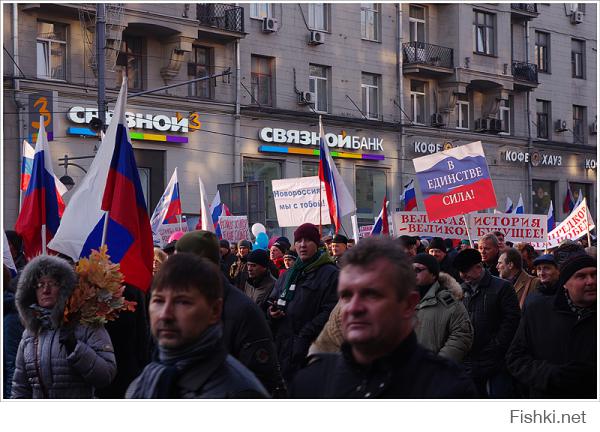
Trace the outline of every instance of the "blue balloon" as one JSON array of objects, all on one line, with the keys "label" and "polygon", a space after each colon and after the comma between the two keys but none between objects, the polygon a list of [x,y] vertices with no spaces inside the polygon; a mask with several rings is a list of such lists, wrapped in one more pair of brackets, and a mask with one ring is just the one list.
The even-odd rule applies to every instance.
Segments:
[{"label": "blue balloon", "polygon": [[255,243],[254,241],[252,250],[254,250],[261,249],[258,243],[256,241]]},{"label": "blue balloon", "polygon": [[269,240],[267,234],[263,232],[260,232],[256,237],[256,243],[260,249],[267,249]]}]

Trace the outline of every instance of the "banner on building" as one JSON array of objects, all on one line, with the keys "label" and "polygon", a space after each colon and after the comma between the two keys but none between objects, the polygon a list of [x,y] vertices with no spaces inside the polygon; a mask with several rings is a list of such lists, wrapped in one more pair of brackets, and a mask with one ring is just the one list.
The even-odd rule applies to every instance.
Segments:
[{"label": "banner on building", "polygon": [[567,218],[548,234],[548,238],[546,242],[540,242],[532,243],[534,249],[539,250],[551,249],[559,246],[562,241],[567,239],[572,240],[576,240],[586,235],[588,231],[595,228],[593,220],[588,208],[585,197],[580,204],[570,214]]},{"label": "banner on building", "polygon": [[414,159],[413,161],[425,208],[429,217],[432,221],[489,208],[495,208],[497,204],[494,190],[481,142],[477,141],[466,145]]},{"label": "banner on building", "polygon": [[158,232],[153,234],[153,238],[154,244],[160,247],[164,247],[168,242],[169,237],[174,233],[179,231],[188,232],[189,229],[185,221],[180,225],[179,223],[167,224],[163,224],[158,227]]},{"label": "banner on building", "polygon": [[[330,224],[329,208],[328,208],[325,189],[319,180],[318,176],[306,177],[276,180],[272,180],[273,195],[277,214],[278,223],[280,227],[295,227],[308,222],[317,225],[321,224],[324,225]],[[321,197],[321,220],[319,217],[319,197]],[[321,188],[321,194],[318,193]]]},{"label": "banner on building", "polygon": [[229,241],[231,243],[236,243],[242,240],[249,240],[249,233],[248,216],[220,216],[218,220],[220,225],[222,238]]}]

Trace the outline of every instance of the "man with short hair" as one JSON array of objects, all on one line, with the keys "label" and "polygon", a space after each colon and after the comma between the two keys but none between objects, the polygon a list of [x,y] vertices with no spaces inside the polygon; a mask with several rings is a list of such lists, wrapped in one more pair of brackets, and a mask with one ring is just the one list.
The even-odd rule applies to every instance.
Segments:
[{"label": "man with short hair", "polygon": [[267,309],[264,304],[271,292],[276,281],[269,270],[269,255],[265,250],[259,249],[251,252],[247,257],[247,268],[249,277],[247,279],[244,292],[250,298],[257,304],[260,309]]},{"label": "man with short hair", "polygon": [[493,233],[488,233],[480,238],[478,242],[478,250],[481,255],[484,267],[493,276],[500,277],[497,269],[497,264],[499,256],[499,243],[497,238]]},{"label": "man with short hair", "polygon": [[537,291],[528,296],[525,301],[523,308],[527,307],[531,302],[536,301],[541,297],[550,296],[554,296],[558,290],[559,270],[554,258],[553,254],[544,254],[535,259],[533,263],[537,276],[540,281]]},{"label": "man with short hair", "polygon": [[247,266],[247,257],[252,249],[252,243],[247,240],[240,240],[238,243],[238,249],[237,260],[232,265],[230,269],[230,279],[235,286],[242,291],[244,291],[246,281],[248,277]]},{"label": "man with short hair", "polygon": [[231,283],[230,275],[230,271],[231,267],[236,260],[235,254],[231,253],[231,249],[230,244],[228,240],[222,239],[220,242],[220,256],[221,254],[220,268],[222,272],[228,279]]},{"label": "man with short hair", "polygon": [[520,308],[523,309],[524,302],[529,295],[537,291],[539,283],[539,278],[531,276],[523,270],[522,265],[523,263],[521,254],[516,248],[505,248],[498,261],[497,268],[501,278],[509,281],[513,286],[517,295]]},{"label": "man with short hair", "polygon": [[406,235],[401,235],[397,240],[399,243],[404,253],[405,253],[410,257],[416,256],[417,252],[417,238]]},{"label": "man with short hair", "polygon": [[297,374],[290,388],[290,395],[295,398],[461,398],[474,396],[475,392],[471,381],[455,363],[438,356],[419,345],[414,331],[415,311],[419,298],[415,283],[415,275],[409,259],[396,241],[386,238],[375,237],[364,239],[344,255],[338,288],[340,297],[342,329],[344,340],[340,354],[317,354],[308,366]]},{"label": "man with short hair", "polygon": [[585,254],[579,254],[566,259],[560,267],[559,289],[555,296],[545,296],[527,306],[514,339],[507,354],[507,363],[509,370],[518,381],[528,387],[530,398],[550,398],[597,399],[597,265],[594,259]]},{"label": "man with short hair", "polygon": [[474,329],[474,338],[471,350],[467,355],[464,362],[479,391],[480,397],[513,397],[512,382],[506,371],[504,357],[518,326],[520,317],[520,310],[517,297],[513,287],[509,282],[494,276],[483,266],[481,253],[474,249],[466,249],[458,253],[455,259],[454,264],[463,280],[462,287],[464,294],[463,302],[467,310]]},{"label": "man with short hair", "polygon": [[348,240],[346,236],[340,234],[336,234],[332,239],[331,246],[331,250],[333,259],[336,264],[339,268],[339,261],[348,248]]},{"label": "man with short hair", "polygon": [[245,367],[227,353],[222,341],[221,314],[223,302],[223,290],[218,267],[206,259],[185,253],[175,255],[166,261],[154,280],[149,303],[149,311],[151,330],[158,346],[158,359],[146,366],[141,374],[130,385],[126,393],[127,398],[173,399],[178,398],[265,398],[269,395],[256,377]]},{"label": "man with short hair", "polygon": [[347,248],[350,249],[355,246],[355,240],[353,238],[349,238],[348,241]]}]

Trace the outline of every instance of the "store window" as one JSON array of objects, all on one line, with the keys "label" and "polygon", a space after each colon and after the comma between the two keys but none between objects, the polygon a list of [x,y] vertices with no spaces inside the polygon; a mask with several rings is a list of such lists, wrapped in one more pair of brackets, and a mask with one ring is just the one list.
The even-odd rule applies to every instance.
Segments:
[{"label": "store window", "polygon": [[542,139],[549,139],[550,123],[550,116],[551,108],[550,101],[536,100],[536,106],[537,114],[536,112],[537,134],[537,138]]},{"label": "store window", "polygon": [[555,209],[559,207],[555,198],[555,186],[556,182],[541,180],[532,180],[532,214],[547,214],[548,212],[551,200]]},{"label": "store window", "polygon": [[[191,61],[188,65],[188,78],[191,79],[207,77],[211,75],[212,71],[212,49],[207,47],[198,46],[194,46],[191,55]],[[192,96],[209,99],[213,97],[212,92],[212,80],[209,79],[189,84],[189,95]]]},{"label": "store window", "polygon": [[330,67],[310,64],[309,79],[309,91],[315,93],[315,111],[326,113],[329,109],[328,98],[329,100],[329,91],[328,78]]},{"label": "store window", "polygon": [[361,3],[361,31],[362,39],[376,41],[380,41],[380,4],[376,3]]},{"label": "store window", "polygon": [[411,97],[411,113],[413,122],[419,124],[425,124],[425,82],[415,80],[411,80],[410,99]]},{"label": "store window", "polygon": [[387,179],[385,170],[368,167],[356,167],[355,173],[356,177],[356,196],[357,214],[359,225],[368,225],[373,224],[375,219],[381,210],[383,199],[386,195],[387,187]]},{"label": "store window", "polygon": [[[319,162],[309,161],[302,161],[302,177],[318,176],[318,172]],[[339,173],[341,174],[341,168],[338,160],[334,158],[334,163]]]},{"label": "store window", "polygon": [[584,79],[585,77],[585,42],[581,40],[573,39],[571,41],[572,50],[571,54],[572,72],[572,77]]},{"label": "store window", "polygon": [[492,55],[495,53],[495,15],[475,10],[474,11],[473,34],[473,49],[474,53]]},{"label": "store window", "polygon": [[538,72],[543,72],[550,73],[550,34],[545,32],[535,31],[536,38],[535,47],[535,62],[538,68]]},{"label": "store window", "polygon": [[376,120],[379,119],[379,90],[380,76],[378,75],[366,73],[362,73],[361,81],[362,103],[362,111],[367,117],[367,118]]},{"label": "store window", "polygon": [[470,106],[468,96],[467,94],[459,94],[457,96],[456,109],[457,107],[456,128],[459,129],[469,129],[470,127],[469,115],[470,111]]},{"label": "store window", "polygon": [[55,23],[38,21],[37,26],[37,37],[36,41],[37,49],[37,77],[43,79],[49,79],[66,80],[67,37],[67,25]]},{"label": "store window", "polygon": [[252,103],[267,106],[272,106],[273,82],[273,58],[253,55],[251,57],[251,85]]},{"label": "store window", "polygon": [[266,204],[266,227],[273,230],[278,228],[277,217],[273,195],[272,184],[272,180],[277,180],[283,178],[283,170],[282,161],[277,160],[263,159],[243,158],[243,182],[260,180],[264,181]]},{"label": "store window", "polygon": [[250,3],[250,18],[257,19],[262,19],[266,17],[272,17],[272,4],[268,3]]},{"label": "store window", "polygon": [[141,90],[143,87],[143,38],[128,36],[124,36],[121,45],[121,50],[117,59],[117,64],[120,68],[122,74],[117,74],[117,86],[118,88],[121,84],[122,79],[125,75],[128,79],[128,89]]},{"label": "store window", "polygon": [[585,125],[586,111],[586,107],[583,106],[573,105],[573,131],[574,143],[581,144],[585,144]]},{"label": "store window", "polygon": [[410,42],[426,42],[425,37],[425,7],[410,5],[409,10],[409,32]]},{"label": "store window", "polygon": [[308,24],[309,28],[313,30],[324,31],[329,31],[330,8],[331,6],[330,4],[322,3],[308,3]]}]

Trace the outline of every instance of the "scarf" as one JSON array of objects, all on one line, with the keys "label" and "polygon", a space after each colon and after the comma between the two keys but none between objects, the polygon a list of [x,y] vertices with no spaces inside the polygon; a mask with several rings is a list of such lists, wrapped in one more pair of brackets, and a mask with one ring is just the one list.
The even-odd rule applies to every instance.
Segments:
[{"label": "scarf", "polygon": [[595,311],[595,307],[590,308],[580,307],[574,304],[571,299],[567,290],[565,289],[564,288],[564,292],[567,302],[567,303],[571,311],[577,315],[577,319],[578,321],[590,315]]},{"label": "scarf", "polygon": [[53,310],[45,308],[40,306],[36,303],[33,303],[28,307],[33,310],[35,318],[39,321],[41,328],[46,329],[53,329],[52,321],[52,317],[51,317]]},{"label": "scarf", "polygon": [[296,283],[300,276],[311,271],[315,270],[321,266],[327,264],[333,264],[331,257],[324,250],[320,250],[307,261],[297,260],[291,268],[289,268],[285,274],[285,281],[283,289],[277,301],[277,305],[279,309],[285,310],[287,306],[292,300],[295,294]]},{"label": "scarf", "polygon": [[213,356],[222,342],[222,328],[220,323],[208,328],[194,344],[178,349],[169,349],[158,346],[158,358],[146,366],[139,378],[137,387],[130,398],[157,399],[170,399],[179,398],[178,381],[182,374]]}]

